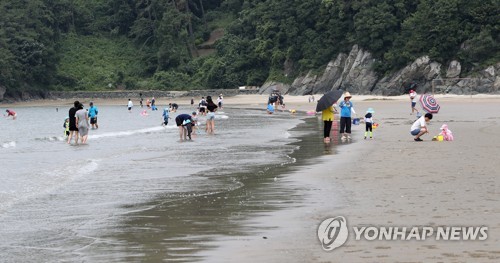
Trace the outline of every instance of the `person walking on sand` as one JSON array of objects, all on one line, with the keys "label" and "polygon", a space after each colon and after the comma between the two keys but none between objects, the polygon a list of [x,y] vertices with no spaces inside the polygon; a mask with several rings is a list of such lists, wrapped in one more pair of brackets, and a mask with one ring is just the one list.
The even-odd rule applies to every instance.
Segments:
[{"label": "person walking on sand", "polygon": [[351,113],[355,114],[354,107],[353,103],[350,100],[352,97],[350,93],[345,91],[344,96],[344,101],[340,102],[339,106],[341,109],[340,129],[339,133],[342,134],[341,140],[351,139]]},{"label": "person walking on sand", "polygon": [[420,137],[428,132],[427,124],[432,120],[433,116],[431,113],[426,113],[426,114],[415,121],[412,125],[410,131],[411,135],[415,136],[414,140],[418,142],[424,140],[420,139]]},{"label": "person walking on sand", "polygon": [[322,111],[322,119],[324,123],[324,143],[328,143],[331,141],[330,134],[332,126],[333,120],[334,122],[334,117],[335,109],[332,104],[332,106],[329,107]]},{"label": "person walking on sand", "polygon": [[194,107],[194,98],[192,97],[190,101],[191,107]]},{"label": "person walking on sand", "polygon": [[88,138],[89,126],[89,119],[87,111],[84,109],[83,104],[79,104],[78,110],[75,115],[76,119],[76,124],[78,128],[78,132],[80,137],[80,140],[82,144],[86,144],[87,138]]},{"label": "person walking on sand", "polygon": [[207,105],[206,107],[208,112],[207,116],[206,125],[207,134],[214,134],[215,130],[215,112],[216,112],[218,107],[213,101],[211,97],[212,96],[207,96]]},{"label": "person walking on sand", "polygon": [[373,126],[372,128],[373,122],[373,115],[374,111],[373,108],[368,108],[364,119],[365,123],[365,130],[364,139],[366,139],[369,132],[370,138],[371,139],[373,139]]},{"label": "person walking on sand", "polygon": [[78,136],[79,138],[78,130],[76,122],[76,117],[75,115],[79,108],[80,104],[80,102],[78,101],[74,101],[74,107],[72,107],[69,111],[68,115],[69,121],[69,130],[70,132],[68,136],[67,143],[70,144],[71,140],[71,139],[74,135],[75,140],[75,144],[79,143],[78,142]]},{"label": "person walking on sand", "polygon": [[411,115],[415,112],[419,113],[419,111],[415,108],[417,100],[417,95],[416,91],[412,89],[411,91],[410,89],[409,95],[411,103],[411,107],[412,111],[410,114]]},{"label": "person walking on sand", "polygon": [[5,117],[7,118],[12,117],[12,120],[16,120],[17,116],[17,113],[15,111],[8,109],[6,111],[7,115],[4,114]]},{"label": "person walking on sand", "polygon": [[133,107],[133,103],[130,98],[129,100],[128,98],[128,106],[127,104],[129,113],[131,113],[132,107]]},{"label": "person walking on sand", "polygon": [[98,129],[97,118],[98,112],[98,108],[93,104],[95,103],[91,102],[89,104],[90,107],[88,111],[88,116],[90,119],[90,123],[92,127],[92,129]]}]

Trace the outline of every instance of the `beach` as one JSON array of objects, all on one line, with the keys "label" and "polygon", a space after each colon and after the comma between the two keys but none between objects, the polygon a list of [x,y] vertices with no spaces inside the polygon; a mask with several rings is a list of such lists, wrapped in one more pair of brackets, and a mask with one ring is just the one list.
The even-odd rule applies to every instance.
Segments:
[{"label": "beach", "polygon": [[[256,182],[252,178],[252,173],[245,175],[247,185],[259,185],[244,191],[256,205],[243,210],[227,210],[223,196],[212,195],[216,201],[203,204],[222,210],[222,215],[214,214],[204,218],[204,225],[216,220],[214,230],[201,233],[211,236],[198,239],[194,248],[189,251],[189,261],[218,262],[467,262],[498,262],[500,258],[498,244],[500,240],[500,209],[498,205],[500,194],[499,164],[496,156],[500,147],[500,139],[496,134],[500,126],[500,97],[484,95],[464,96],[441,95],[436,97],[442,109],[431,121],[430,134],[423,136],[424,142],[414,142],[409,130],[416,115],[410,115],[410,102],[407,96],[394,97],[354,96],[352,100],[360,118],[370,106],[375,109],[374,120],[380,125],[374,132],[374,140],[363,140],[364,125],[353,126],[352,142],[345,143],[334,140],[329,146],[322,143],[319,116],[307,116],[302,113],[315,109],[315,103],[309,103],[306,96],[285,96],[286,108],[300,111],[298,118],[304,119],[307,125],[289,131],[302,141],[295,144],[298,148],[289,155],[296,163],[287,169],[271,166],[267,171],[272,170]],[[344,215],[349,226],[488,226],[488,237],[485,241],[403,240],[355,240],[351,234],[344,245],[331,251],[324,251],[317,235],[318,226],[324,219]],[[224,98],[226,108],[264,109],[267,95],[242,95]],[[1,107],[61,107],[71,105],[71,101],[34,101],[0,106]],[[443,123],[447,123],[456,138],[451,142],[431,141]],[[171,102],[186,106],[191,98],[167,99],[157,98],[157,105],[161,106]],[[126,105],[125,101],[114,100],[106,101],[93,100],[96,105]],[[168,213],[168,209],[152,209],[155,213],[141,214],[143,218],[158,216],[157,213]],[[155,247],[155,240],[142,235],[140,243],[149,243]],[[160,258],[148,257],[144,262],[154,262]],[[95,261],[105,261],[97,256]],[[288,115],[287,111],[276,114]],[[240,195],[233,192],[229,197]],[[138,228],[142,221],[136,221]],[[317,130],[306,131],[312,127]]]},{"label": "beach", "polygon": [[[364,126],[353,127],[353,143],[340,145],[334,150],[337,154],[318,157],[312,164],[286,176],[288,184],[305,189],[303,207],[268,214],[250,221],[248,224],[271,229],[250,237],[239,237],[222,241],[217,245],[221,248],[207,253],[210,262],[237,260],[244,262],[258,261],[273,262],[498,262],[500,255],[498,246],[500,233],[499,209],[500,183],[498,172],[500,165],[495,159],[500,146],[500,138],[494,134],[500,127],[498,111],[500,107],[498,98],[485,96],[480,98],[438,98],[442,108],[439,114],[435,114],[430,126],[430,135],[423,136],[424,142],[414,142],[409,132],[414,115],[410,116],[410,102],[403,99],[358,101],[353,98],[356,110],[362,114],[369,106],[375,109],[374,120],[381,125],[374,132],[375,140],[363,140]],[[415,241],[355,240],[350,236],[345,245],[328,252],[323,250],[317,236],[318,226],[325,218],[343,216],[351,226],[488,226],[488,239],[484,241],[437,241],[432,239]],[[441,142],[431,141],[432,135],[437,135],[442,123],[447,123],[454,134],[455,140],[451,142]]]}]

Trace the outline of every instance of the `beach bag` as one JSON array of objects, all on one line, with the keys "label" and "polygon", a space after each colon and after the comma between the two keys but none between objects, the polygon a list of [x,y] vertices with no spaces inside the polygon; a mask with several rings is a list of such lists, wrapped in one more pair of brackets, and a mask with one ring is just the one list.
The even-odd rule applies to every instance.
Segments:
[{"label": "beach bag", "polygon": [[358,118],[353,118],[352,122],[354,126],[355,125],[359,125],[360,123],[360,119]]}]

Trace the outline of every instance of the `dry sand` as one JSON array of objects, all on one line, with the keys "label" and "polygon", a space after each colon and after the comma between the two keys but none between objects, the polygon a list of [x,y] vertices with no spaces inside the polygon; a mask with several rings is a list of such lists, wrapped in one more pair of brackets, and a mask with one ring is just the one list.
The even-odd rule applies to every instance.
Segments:
[{"label": "dry sand", "polygon": [[[374,133],[375,140],[363,140],[364,125],[353,126],[353,142],[331,148],[336,154],[328,154],[314,160],[314,163],[284,177],[276,182],[291,187],[305,188],[303,206],[263,214],[243,223],[258,228],[254,235],[222,237],[215,243],[216,249],[200,253],[209,262],[500,262],[500,162],[498,156],[500,149],[500,96],[477,95],[472,96],[436,96],[442,108],[440,113],[435,116],[430,125],[431,133],[422,137],[424,142],[414,142],[409,132],[414,115],[410,115],[410,103],[407,96],[385,98],[370,96],[357,96],[353,98],[358,115],[363,115],[369,106],[375,109],[374,119],[381,125]],[[488,226],[488,239],[484,241],[356,241],[353,237],[351,226]],[[346,217],[351,233],[346,244],[330,252],[323,251],[316,233],[318,226],[323,219],[340,215]],[[267,98],[262,95],[245,95],[225,98],[225,104],[229,106],[244,105],[262,107]],[[307,102],[307,96],[286,96],[287,109],[312,110],[315,104]],[[439,127],[446,122],[455,135],[455,142],[430,142],[431,136],[439,134]],[[50,105],[71,105],[72,101],[39,101],[4,105],[0,107]],[[159,98],[158,105],[165,105],[167,101],[188,104],[190,98],[183,98],[172,101]],[[103,101],[95,100],[96,105],[125,104],[122,100]]]},{"label": "dry sand", "polygon": [[[424,142],[414,142],[409,132],[414,115],[410,116],[410,103],[407,97],[392,98],[385,100],[375,98],[353,98],[357,111],[363,114],[369,106],[375,108],[374,118],[381,126],[374,132],[375,140],[363,140],[364,125],[353,126],[354,143],[340,145],[333,149],[337,154],[323,156],[315,160],[316,164],[305,167],[277,182],[292,187],[305,187],[306,198],[303,207],[283,210],[264,214],[245,223],[263,231],[249,236],[225,237],[215,244],[220,248],[202,253],[209,262],[500,262],[500,181],[499,177],[500,165],[498,154],[500,150],[500,99],[495,96],[436,96],[442,107],[440,113],[436,114],[430,125],[431,133],[423,137]],[[489,226],[488,239],[484,241],[378,241],[354,240],[351,226]],[[321,220],[340,215],[346,217],[350,230],[350,237],[345,245],[329,252],[322,251],[316,232]],[[439,133],[439,127],[446,122],[455,135],[455,142],[436,142],[429,140]],[[302,102],[296,107],[306,110],[312,106]],[[286,102],[291,102],[288,96]]]}]

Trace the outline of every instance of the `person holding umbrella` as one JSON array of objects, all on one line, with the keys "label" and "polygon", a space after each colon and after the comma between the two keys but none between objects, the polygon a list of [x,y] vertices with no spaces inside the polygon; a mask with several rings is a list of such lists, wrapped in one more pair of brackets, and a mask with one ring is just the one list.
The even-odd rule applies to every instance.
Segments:
[{"label": "person holding umbrella", "polygon": [[324,141],[325,143],[329,143],[331,141],[330,134],[332,126],[334,119],[334,113],[336,113],[336,110],[333,105],[322,111],[322,119],[324,123]]},{"label": "person holding umbrella", "polygon": [[324,142],[327,143],[331,141],[330,137],[330,133],[336,110],[333,106],[338,100],[342,95],[342,90],[334,90],[329,92],[328,92],[322,97],[318,100],[316,108],[316,112],[322,112],[322,119],[324,122]]},{"label": "person holding umbrella", "polygon": [[338,105],[341,109],[340,129],[339,133],[343,134],[342,135],[341,140],[351,139],[351,112],[355,114],[354,107],[353,109],[353,104],[350,100],[352,97],[350,93],[349,92],[345,92],[344,97],[344,101],[343,101]]}]

